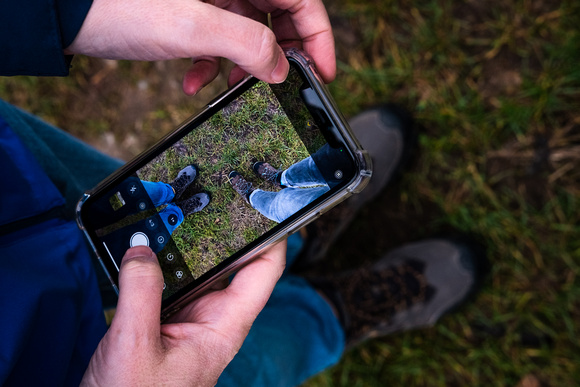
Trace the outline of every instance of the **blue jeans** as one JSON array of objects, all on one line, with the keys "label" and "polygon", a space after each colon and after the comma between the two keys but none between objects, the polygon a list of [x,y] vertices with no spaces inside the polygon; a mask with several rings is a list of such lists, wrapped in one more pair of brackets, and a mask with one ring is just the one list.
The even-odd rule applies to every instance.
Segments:
[{"label": "blue jeans", "polygon": [[[218,381],[217,386],[295,386],[338,362],[344,351],[345,343],[344,331],[329,305],[308,282],[301,278],[285,272],[275,288],[267,304],[255,321],[241,349],[224,371]],[[295,233],[288,238],[287,267],[291,266],[300,251],[303,242],[299,234]]]},{"label": "blue jeans", "polygon": [[150,182],[141,180],[142,183],[148,195],[152,201],[155,207],[159,207],[168,204],[164,209],[159,212],[159,214],[166,228],[170,234],[183,222],[184,218],[183,212],[177,205],[170,203],[174,196],[173,188],[169,184],[161,182]]},{"label": "blue jeans", "polygon": [[308,157],[291,166],[286,170],[282,172],[281,179],[281,183],[285,188],[277,192],[264,191],[260,189],[254,190],[249,198],[250,204],[264,216],[279,223],[303,208],[314,200],[330,190],[325,180],[311,157]]}]

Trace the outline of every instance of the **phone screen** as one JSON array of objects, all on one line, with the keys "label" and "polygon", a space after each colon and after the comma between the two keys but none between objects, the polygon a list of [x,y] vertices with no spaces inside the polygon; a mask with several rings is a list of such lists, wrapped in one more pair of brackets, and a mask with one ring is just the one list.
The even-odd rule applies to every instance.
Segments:
[{"label": "phone screen", "polygon": [[118,269],[121,259],[128,248],[147,244],[157,255],[165,278],[164,301],[177,296],[180,290],[193,285],[225,261],[241,256],[264,236],[300,214],[306,207],[348,184],[356,173],[352,155],[336,135],[315,94],[298,70],[292,67],[288,79],[281,85],[271,85],[255,80],[207,119],[195,121],[171,138],[174,142],[160,148],[111,186],[91,196],[83,208],[83,221],[99,248],[111,257]]}]

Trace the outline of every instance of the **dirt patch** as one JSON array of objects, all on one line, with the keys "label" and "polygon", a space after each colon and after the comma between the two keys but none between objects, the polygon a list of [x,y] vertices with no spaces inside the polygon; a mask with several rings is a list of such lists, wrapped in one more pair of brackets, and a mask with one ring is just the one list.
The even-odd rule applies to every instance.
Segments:
[{"label": "dirt patch", "polygon": [[493,190],[501,190],[503,186],[519,193],[523,199],[540,208],[551,198],[556,185],[576,193],[580,179],[580,126],[571,114],[566,114],[560,122],[556,122],[554,127],[538,130],[535,134],[516,140],[511,140],[498,150],[488,152],[486,159],[486,174]]},{"label": "dirt patch", "polygon": [[63,98],[66,104],[67,116],[57,117],[57,126],[65,128],[74,135],[83,138],[98,149],[112,156],[125,160],[129,160],[152,145],[165,134],[174,129],[187,118],[202,109],[209,100],[225,88],[225,80],[223,76],[203,90],[197,97],[188,97],[181,91],[181,78],[191,63],[187,60],[180,60],[146,63],[102,60],[93,58],[78,58],[83,72],[75,72],[74,66],[70,77],[80,84],[78,89],[69,88]]},{"label": "dirt patch", "polygon": [[521,73],[522,59],[517,55],[508,49],[504,47],[492,58],[482,63],[482,75],[478,82],[478,86],[482,97],[487,100],[501,96],[511,96],[515,94],[519,91],[523,81]]}]

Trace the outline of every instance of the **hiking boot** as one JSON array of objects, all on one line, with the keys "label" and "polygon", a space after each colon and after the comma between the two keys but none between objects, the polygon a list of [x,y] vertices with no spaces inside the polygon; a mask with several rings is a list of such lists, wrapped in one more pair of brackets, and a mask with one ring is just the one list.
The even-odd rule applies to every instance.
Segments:
[{"label": "hiking boot", "polygon": [[229,177],[229,181],[232,186],[237,193],[250,205],[249,199],[250,195],[255,189],[252,184],[252,183],[245,180],[243,176],[236,171],[232,171],[228,176]]},{"label": "hiking boot", "polygon": [[274,185],[278,188],[284,188],[281,183],[282,170],[277,169],[270,165],[269,163],[260,161],[253,164],[252,168],[258,176]]},{"label": "hiking boot", "polygon": [[403,246],[387,254],[371,267],[343,273],[331,278],[310,280],[313,286],[323,294],[334,308],[346,334],[347,346],[351,347],[369,338],[386,335],[394,332],[433,325],[445,313],[459,306],[475,290],[484,271],[485,260],[482,247],[446,239],[431,239]]},{"label": "hiking boot", "polygon": [[207,206],[210,202],[210,197],[207,193],[203,192],[204,193],[198,193],[187,199],[176,203],[177,206],[182,210],[184,217],[186,217],[192,214],[200,211]]},{"label": "hiking boot", "polygon": [[364,149],[367,150],[372,159],[373,173],[369,184],[361,193],[354,195],[347,200],[341,203],[300,231],[305,236],[304,247],[297,261],[296,267],[302,268],[320,261],[327,253],[330,247],[351,222],[362,206],[375,198],[401,169],[407,159],[412,145],[412,119],[406,111],[392,104],[389,104],[364,111],[349,121],[352,130]]},{"label": "hiking boot", "polygon": [[168,184],[173,188],[174,192],[174,201],[178,199],[192,182],[195,180],[198,174],[198,170],[196,166],[192,164],[187,166],[180,171],[174,181]]}]

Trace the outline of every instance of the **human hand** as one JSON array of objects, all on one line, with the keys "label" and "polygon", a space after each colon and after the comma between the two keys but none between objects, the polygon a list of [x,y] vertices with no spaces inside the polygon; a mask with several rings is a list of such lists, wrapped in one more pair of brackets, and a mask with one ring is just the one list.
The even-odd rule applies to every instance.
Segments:
[{"label": "human hand", "polygon": [[160,324],[160,318],[163,277],[155,254],[147,247],[136,247],[128,250],[123,259],[119,275],[119,299],[116,313],[109,330],[100,343],[91,360],[82,382],[83,386],[138,385],[215,385],[220,374],[240,348],[254,320],[265,304],[284,269],[286,243],[282,242],[272,247],[238,272],[228,286],[221,290],[215,290],[194,301],[169,318],[165,324]]},{"label": "human hand", "polygon": [[[194,64],[184,77],[183,89],[188,94],[194,94],[216,77],[219,71],[219,58],[228,58],[237,65],[230,75],[230,83],[246,72],[268,83],[281,83],[288,73],[289,65],[280,46],[302,48],[313,58],[323,79],[327,82],[334,80],[336,69],[333,35],[328,17],[321,0],[215,0],[215,5],[198,0],[95,0],[75,40],[64,52],[71,54],[83,54],[91,56],[112,59],[147,60],[162,60],[180,58],[192,58]],[[271,16],[273,31],[265,25],[268,12]]]}]

